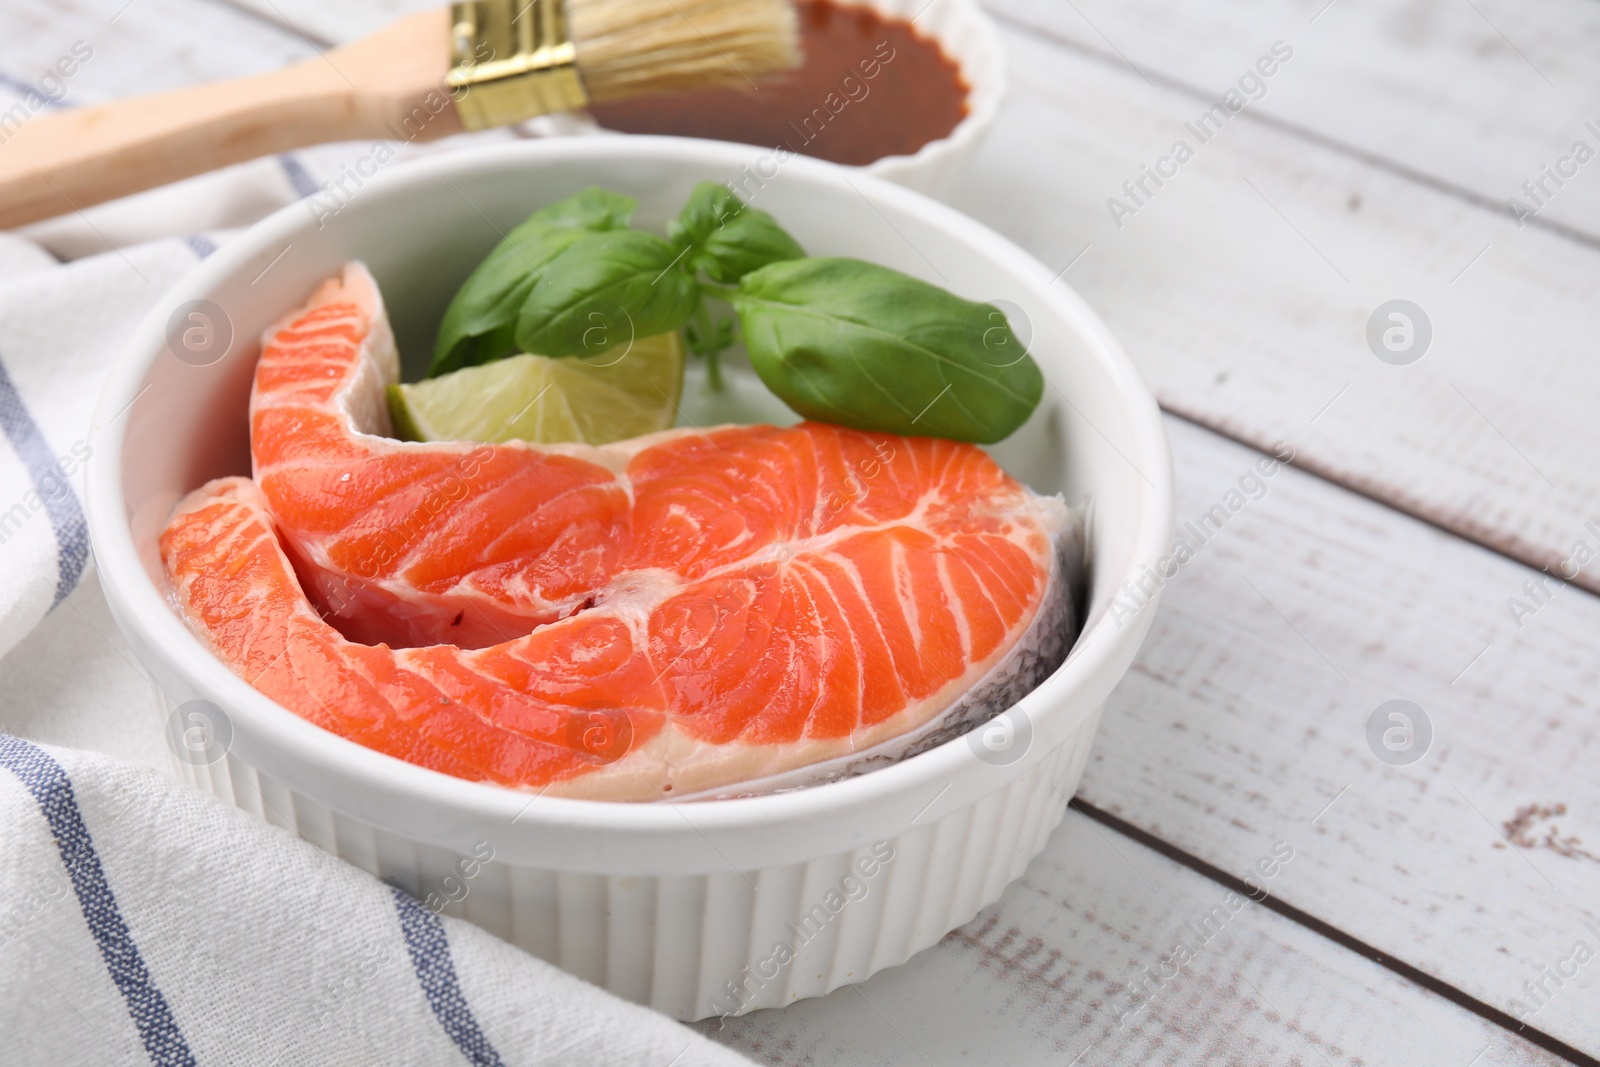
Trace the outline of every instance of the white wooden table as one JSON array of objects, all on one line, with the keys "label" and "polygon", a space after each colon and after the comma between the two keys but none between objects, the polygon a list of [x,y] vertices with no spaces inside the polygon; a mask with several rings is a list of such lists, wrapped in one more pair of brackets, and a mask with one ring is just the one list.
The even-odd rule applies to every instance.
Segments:
[{"label": "white wooden table", "polygon": [[[1593,0],[1211,0],[989,0],[1011,52],[1013,91],[998,131],[955,203],[1051,263],[1108,318],[1170,414],[1180,525],[1210,510],[1279,441],[1295,454],[1167,586],[1159,618],[1131,674],[1113,696],[1082,791],[1046,851],[994,907],[906,965],[824,998],[705,1029],[768,1064],[1429,1064],[1596,1063],[1600,1050],[1600,911],[1600,561],[1580,567],[1568,586],[1547,577],[1581,540],[1600,554],[1600,160],[1585,163],[1520,224],[1506,204],[1583,142],[1600,152],[1600,5]],[[97,49],[69,89],[82,102],[264,69],[302,58],[403,4],[317,5],[305,0],[31,0],[0,11],[0,83],[25,87],[79,37]],[[1107,204],[1278,41],[1292,51],[1254,99],[1119,226]],[[1425,357],[1406,366],[1380,361],[1365,338],[1369,315],[1395,298],[1423,308],[1433,335]],[[1405,766],[1379,761],[1368,741],[1368,717],[1392,699],[1414,701],[1432,726],[1426,754]],[[1203,940],[1192,932],[1277,849],[1267,901],[1242,908]],[[91,595],[47,626],[107,625]],[[29,685],[25,663],[0,682]],[[1193,958],[1171,957],[1180,936]]]}]

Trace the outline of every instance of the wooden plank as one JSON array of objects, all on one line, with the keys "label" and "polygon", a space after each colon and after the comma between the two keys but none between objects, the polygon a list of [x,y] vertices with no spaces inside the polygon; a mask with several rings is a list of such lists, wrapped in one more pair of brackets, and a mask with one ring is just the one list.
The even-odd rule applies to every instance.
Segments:
[{"label": "wooden plank", "polygon": [[[1162,839],[1227,871],[1243,871],[1266,839],[1291,838],[1298,853],[1279,898],[1517,1018],[1536,1007],[1529,1024],[1592,1054],[1600,1053],[1600,966],[1582,967],[1556,987],[1543,969],[1561,969],[1579,940],[1600,953],[1600,719],[1596,707],[1600,600],[1577,589],[1554,593],[1518,626],[1505,606],[1510,598],[1527,599],[1528,569],[1289,467],[1262,478],[1259,455],[1169,418],[1179,486],[1179,529],[1195,555],[1165,587],[1159,617],[1133,669],[1112,697],[1079,796]],[[1368,722],[1383,704],[1398,699],[1413,701],[1431,723],[1432,739],[1419,761],[1402,767],[1380,761],[1368,740]],[[1532,999],[1523,982],[1544,983],[1547,993]]]},{"label": "wooden plank", "polygon": [[1593,61],[1600,38],[1600,9],[1588,0],[1558,0],[1532,5],[1502,0],[1413,0],[1401,5],[1342,0],[1237,0],[1199,5],[1170,4],[1157,0],[984,0],[999,17],[1039,30],[1118,65],[1131,64],[1152,80],[1179,83],[1194,94],[1191,106],[1175,113],[1181,122],[1199,99],[1218,97],[1237,82],[1274,40],[1284,40],[1294,57],[1265,87],[1249,111],[1296,128],[1312,139],[1329,140],[1504,210],[1514,196],[1539,209],[1535,219],[1600,236],[1600,176],[1578,167],[1569,187],[1546,180],[1542,206],[1534,202],[1521,183],[1540,180],[1580,139],[1600,152],[1600,134],[1584,125],[1600,118],[1600,65]]},{"label": "wooden plank", "polygon": [[388,23],[405,15],[436,6],[433,0],[352,0],[334,5],[310,0],[216,0],[257,15],[262,18],[288,26],[312,38],[331,44],[348,42],[376,31]]},{"label": "wooden plank", "polygon": [[93,51],[65,81],[62,105],[101,101],[275,69],[316,54],[317,48],[298,34],[219,3],[184,0],[63,0],[46,5],[29,5],[6,10],[6,33],[0,36],[0,80],[10,96],[35,86],[79,40]]},{"label": "wooden plank", "polygon": [[[1170,150],[1179,136],[1198,143],[1177,118],[1195,111],[1192,100],[1121,69],[1009,32],[1014,95],[956,203],[1055,266],[1108,319],[1164,405],[1263,448],[1288,439],[1306,467],[1538,566],[1559,564],[1600,500],[1600,424],[1589,415],[1600,406],[1600,380],[1590,338],[1600,329],[1600,254],[1567,239],[1532,229],[1336,151],[1307,144],[1276,129],[1235,118],[1172,177],[1117,227],[1106,202]],[[1379,359],[1366,340],[1368,319],[1397,297],[1419,304],[1432,325],[1432,343],[1417,363],[1397,367]],[[1575,580],[1600,591],[1600,568],[1590,567]]]},{"label": "wooden plank", "polygon": [[[1044,852],[994,906],[907,965],[816,1000],[699,1026],[709,1036],[771,1065],[920,1064],[1051,1064],[1099,1067],[1113,1065],[1250,1063],[1319,1066],[1350,1064],[1529,1064],[1562,1062],[1542,1050],[1256,904],[1245,904],[1221,886],[1070,811]],[[1278,846],[1296,853],[1265,886],[1287,890],[1309,876],[1299,852],[1315,835],[1303,818],[1255,835],[1246,863]]]}]

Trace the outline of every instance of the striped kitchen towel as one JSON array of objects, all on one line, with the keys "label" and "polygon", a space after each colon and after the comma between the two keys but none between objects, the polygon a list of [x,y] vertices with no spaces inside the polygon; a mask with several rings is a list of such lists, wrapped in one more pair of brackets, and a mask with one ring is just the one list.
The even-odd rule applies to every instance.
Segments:
[{"label": "striped kitchen towel", "polygon": [[746,1059],[667,1019],[573,978],[465,922],[450,918],[295,837],[159,774],[95,754],[51,748],[0,733],[0,1009],[0,1065],[153,1064],[161,1067],[212,1064],[306,1067],[335,1064],[618,1067],[677,1067],[748,1064]]},{"label": "striped kitchen towel", "polygon": [[747,1060],[663,1016],[619,1000],[316,849],[305,841],[142,766],[162,755],[163,722],[151,709],[148,687],[110,624],[94,578],[81,500],[91,413],[104,373],[133,326],[162,291],[227,237],[226,232],[191,233],[187,226],[232,227],[319,188],[314,155],[268,160],[31,228],[23,236],[0,234],[0,784],[0,1064],[241,1064],[284,1067],[333,1064],[620,1065],[655,1067],[749,1064]]},{"label": "striped kitchen towel", "polygon": [[92,407],[105,371],[121,343],[155,298],[196,262],[196,248],[180,240],[166,240],[60,264],[38,246],[9,235],[0,235],[0,653],[7,652],[82,580],[89,563],[89,548],[81,498]]},{"label": "striped kitchen towel", "polygon": [[241,226],[319,187],[308,164],[292,156],[262,160],[33,226],[19,234],[0,234],[0,654],[6,653],[73,590],[89,567],[89,549],[82,507],[82,471],[90,453],[89,432],[93,405],[107,369],[135,325],[162,292],[217,246],[216,229]]}]

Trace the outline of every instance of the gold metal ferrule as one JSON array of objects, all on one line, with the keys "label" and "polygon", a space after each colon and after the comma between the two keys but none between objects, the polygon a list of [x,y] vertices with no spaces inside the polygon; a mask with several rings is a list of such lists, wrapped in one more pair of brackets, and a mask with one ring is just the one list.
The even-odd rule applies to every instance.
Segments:
[{"label": "gold metal ferrule", "polygon": [[451,4],[452,67],[447,77],[462,125],[471,131],[520,122],[539,115],[582,108],[590,102],[576,65],[576,53],[565,11],[565,0],[469,0]]}]

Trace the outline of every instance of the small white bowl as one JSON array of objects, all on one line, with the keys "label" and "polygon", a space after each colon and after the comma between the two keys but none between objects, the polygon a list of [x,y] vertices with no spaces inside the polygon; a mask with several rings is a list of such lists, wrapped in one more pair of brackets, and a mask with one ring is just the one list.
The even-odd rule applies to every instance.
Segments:
[{"label": "small white bowl", "polygon": [[[369,182],[336,215],[317,220],[304,203],[288,206],[224,246],[158,301],[111,372],[97,410],[87,496],[92,542],[112,612],[170,711],[197,699],[216,706],[217,748],[175,761],[184,778],[352,862],[619,994],[687,1020],[815,996],[904,961],[991,903],[1043,846],[1079,780],[1105,697],[1127,668],[1154,614],[1154,598],[1129,598],[1122,583],[1144,580],[1171,545],[1173,475],[1157,405],[1096,314],[1028,254],[972,220],[921,195],[848,169],[799,157],[749,191],[814,253],[866,257],[978,299],[1005,299],[1052,387],[1030,423],[994,451],[1003,464],[1038,488],[1090,502],[1087,623],[1066,663],[1009,714],[1018,742],[998,756],[971,736],[854,779],[784,794],[689,804],[616,804],[541,797],[453,778],[398,761],[321,730],[260,694],[211,655],[163,598],[156,540],[174,501],[211,477],[249,472],[246,407],[261,332],[352,257],[366,261],[383,287],[403,353],[425,358],[438,316],[461,280],[499,237],[536,207],[595,183],[638,197],[640,225],[658,228],[679,209],[695,181],[748,175],[764,150],[710,141],[636,137],[559,139],[488,146],[413,163]],[[192,301],[208,301],[235,338],[226,355],[206,367],[178,358],[167,337],[180,333]],[[777,943],[788,942],[795,960],[773,963]],[[730,1000],[729,982],[748,991]]]},{"label": "small white bowl", "polygon": [[968,112],[948,136],[926,144],[913,155],[883,157],[862,168],[870,173],[942,199],[952,193],[993,127],[1006,93],[1006,58],[996,26],[976,0],[840,0],[849,6],[868,6],[886,15],[912,21],[921,34],[936,41],[947,56],[956,61],[968,90]]},{"label": "small white bowl", "polygon": [[[858,169],[941,199],[951,196],[994,125],[1007,90],[1006,58],[997,27],[976,0],[831,0],[839,7],[866,7],[893,19],[911,22],[920,36],[935,41],[947,57],[955,61],[967,88],[967,113],[948,136],[929,142],[911,155],[885,156]],[[534,120],[534,128],[541,133],[561,135],[618,135],[598,125],[586,112]]]}]

